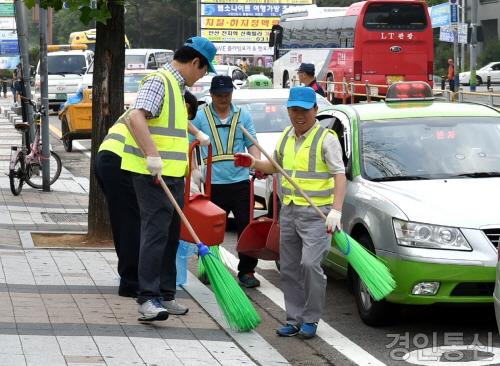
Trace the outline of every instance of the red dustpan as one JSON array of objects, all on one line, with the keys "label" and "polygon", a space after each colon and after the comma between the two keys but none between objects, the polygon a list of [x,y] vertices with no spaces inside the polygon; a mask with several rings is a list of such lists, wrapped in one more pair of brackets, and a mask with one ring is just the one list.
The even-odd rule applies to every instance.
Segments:
[{"label": "red dustpan", "polygon": [[[208,147],[207,170],[205,188],[205,193],[190,196],[190,181],[192,158],[194,149],[200,142],[195,141],[190,145],[189,156],[189,172],[186,181],[183,212],[186,217],[201,240],[205,245],[209,246],[222,244],[224,239],[226,223],[226,212],[210,201],[211,195],[211,178],[212,148],[210,144]],[[190,242],[195,243],[195,239],[191,234],[186,226],[182,222],[181,226],[180,239]]]},{"label": "red dustpan", "polygon": [[237,251],[256,258],[266,260],[275,260],[279,259],[279,241],[280,233],[278,219],[277,178],[273,177],[273,218],[262,217],[254,219],[254,177],[251,181],[250,190],[250,221],[248,225],[244,230],[238,240],[237,247]]}]

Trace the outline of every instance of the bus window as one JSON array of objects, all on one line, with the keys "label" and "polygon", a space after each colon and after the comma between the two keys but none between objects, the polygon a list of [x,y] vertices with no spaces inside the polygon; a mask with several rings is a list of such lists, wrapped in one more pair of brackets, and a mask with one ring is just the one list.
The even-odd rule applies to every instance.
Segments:
[{"label": "bus window", "polygon": [[379,4],[369,4],[364,17],[364,24],[365,28],[375,30],[385,29],[392,30],[421,30],[426,28],[427,24],[427,20],[424,7],[420,4],[383,3]]}]

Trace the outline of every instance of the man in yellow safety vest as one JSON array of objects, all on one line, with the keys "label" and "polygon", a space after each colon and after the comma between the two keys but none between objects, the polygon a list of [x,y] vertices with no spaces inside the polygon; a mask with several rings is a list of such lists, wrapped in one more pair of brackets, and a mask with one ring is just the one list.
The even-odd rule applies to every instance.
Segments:
[{"label": "man in yellow safety vest", "polygon": [[[328,253],[331,238],[327,233],[340,227],[341,213],[346,187],[345,171],[340,143],[335,133],[322,127],[316,120],[317,106],[315,92],[311,87],[291,87],[287,107],[292,126],[285,129],[277,144],[274,157],[278,163],[310,197],[314,205],[319,207],[327,218],[325,223],[315,210],[287,180],[282,179],[282,207],[280,213],[280,266],[281,286],[284,294],[286,311],[286,325],[276,330],[279,336],[288,337],[298,335],[304,338],[311,338],[316,335],[317,325],[323,308],[327,281],[320,265]],[[258,160],[246,153],[235,154],[235,165],[253,167],[264,173],[276,173],[277,169],[268,160]]]}]

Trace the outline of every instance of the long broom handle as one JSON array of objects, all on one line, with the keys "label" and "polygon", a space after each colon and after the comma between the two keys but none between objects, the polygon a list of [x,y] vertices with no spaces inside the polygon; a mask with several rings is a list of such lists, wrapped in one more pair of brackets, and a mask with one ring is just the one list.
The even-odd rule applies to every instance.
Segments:
[{"label": "long broom handle", "polygon": [[239,123],[239,127],[245,135],[264,155],[273,165],[288,181],[306,200],[325,221],[326,217],[322,211],[313,203],[311,199],[289,175],[285,171],[262,147],[254,137]]},{"label": "long broom handle", "polygon": [[[159,183],[162,188],[173,205],[175,209],[181,218],[182,221],[186,227],[193,238],[195,239],[196,243],[201,243],[200,239],[199,239],[191,225],[182,211],[182,210],[175,199],[170,190],[163,180],[160,172],[156,177],[152,177],[154,178],[156,183]],[[127,116],[124,121],[132,137],[143,154],[144,158],[146,155],[141,147],[137,141],[136,136],[135,136],[131,127],[129,117]]]},{"label": "long broom handle", "polygon": [[186,227],[193,238],[195,239],[196,243],[201,243],[201,242],[185,215],[172,194],[170,190],[163,180],[160,173],[155,177],[156,182],[159,183],[162,188],[165,192],[171,202],[174,206],[175,209],[181,218],[182,221]]}]

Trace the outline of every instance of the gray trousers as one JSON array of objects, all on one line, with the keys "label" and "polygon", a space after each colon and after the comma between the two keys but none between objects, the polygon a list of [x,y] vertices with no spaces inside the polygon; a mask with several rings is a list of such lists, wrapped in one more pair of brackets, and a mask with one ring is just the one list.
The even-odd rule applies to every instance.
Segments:
[{"label": "gray trousers", "polygon": [[[326,233],[326,228],[323,220],[311,206],[297,206],[292,203],[288,205],[283,205],[280,212],[280,267],[281,285],[284,295],[287,323],[294,325],[318,322],[320,318],[324,303],[327,281],[321,265],[327,254],[330,247],[331,236]],[[326,216],[330,210],[331,205],[319,207]]]},{"label": "gray trousers", "polygon": [[[176,291],[176,255],[179,242],[180,228],[180,218],[162,188],[154,182],[154,178],[150,175],[134,174],[132,179],[140,211],[141,223],[141,233],[138,271],[139,291],[137,302],[141,304],[152,298],[162,297],[166,300],[174,300]],[[180,207],[183,208],[184,186],[184,178],[168,177],[163,178]]]}]

